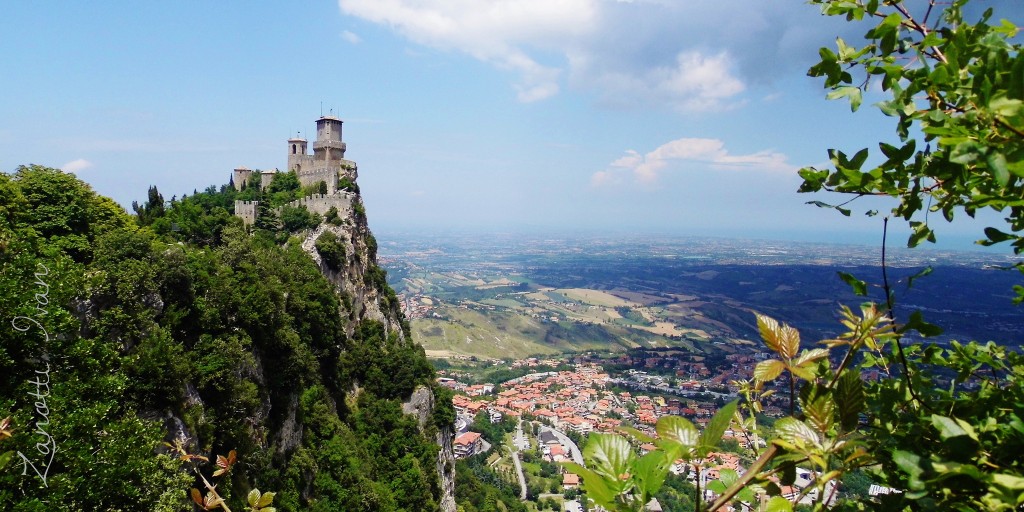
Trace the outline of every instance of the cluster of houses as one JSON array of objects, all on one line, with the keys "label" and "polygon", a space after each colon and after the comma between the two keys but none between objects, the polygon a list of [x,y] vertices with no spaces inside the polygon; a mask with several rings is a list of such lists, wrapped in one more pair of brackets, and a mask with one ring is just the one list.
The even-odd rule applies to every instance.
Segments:
[{"label": "cluster of houses", "polygon": [[655,425],[661,416],[672,415],[688,417],[699,426],[706,424],[718,409],[714,402],[689,398],[666,398],[606,389],[611,378],[597,363],[577,364],[574,371],[544,372],[534,373],[500,384],[501,392],[493,393],[500,387],[490,383],[467,385],[449,377],[438,378],[440,384],[463,393],[455,396],[452,403],[461,415],[474,417],[481,412],[487,412],[494,423],[507,416],[514,418],[526,417],[539,420],[557,429],[585,434],[595,431],[613,432],[627,419],[642,431],[653,434]]},{"label": "cluster of houses", "polygon": [[441,384],[467,394],[454,396],[453,403],[459,414],[473,416],[486,410],[495,422],[506,416],[520,419],[525,415],[542,421],[556,428],[585,434],[595,430],[610,431],[615,429],[624,415],[631,415],[625,404],[613,393],[603,389],[609,377],[598,365],[580,365],[575,371],[541,372],[514,379],[502,384],[503,390],[494,395],[494,385],[488,384],[471,386],[463,385],[452,379],[439,379]]},{"label": "cluster of houses", "polygon": [[[453,399],[453,404],[460,415],[473,417],[485,411],[493,422],[501,421],[505,416],[538,420],[558,430],[584,434],[595,431],[614,432],[624,421],[653,436],[658,419],[667,414],[688,417],[699,427],[704,427],[717,410],[715,403],[683,397],[673,398],[606,389],[612,380],[598,363],[578,363],[573,371],[536,372],[496,385],[491,383],[468,385],[447,377],[439,378],[441,384],[460,392]],[[707,483],[719,479],[722,471],[728,469],[742,475],[745,471],[737,454],[713,451],[703,459],[695,461],[676,461],[670,471],[701,484],[701,489],[707,489]],[[569,451],[550,430],[542,430],[538,437],[544,459],[555,462],[571,459]],[[808,501],[817,497],[813,492],[803,496],[803,489],[812,484],[815,476],[812,472],[801,470],[794,485],[782,487],[783,496],[794,501]],[[456,457],[464,457],[479,453],[482,446],[480,434],[466,431],[455,438]],[[562,362],[528,359],[513,363],[513,367],[554,366]],[[580,486],[579,475],[564,472],[562,485],[566,490]],[[742,371],[759,359],[740,356],[729,362]],[[724,439],[734,439],[740,447],[747,447],[747,438],[727,429]],[[704,368],[698,365],[687,369],[701,375]],[[654,445],[641,445],[641,454],[654,449]],[[630,372],[636,379],[645,376],[645,372]]]},{"label": "cluster of houses", "polygon": [[403,294],[399,296],[402,311],[405,317],[410,320],[430,317],[441,318],[433,311],[436,305],[435,303],[436,299],[421,295],[411,295]]}]

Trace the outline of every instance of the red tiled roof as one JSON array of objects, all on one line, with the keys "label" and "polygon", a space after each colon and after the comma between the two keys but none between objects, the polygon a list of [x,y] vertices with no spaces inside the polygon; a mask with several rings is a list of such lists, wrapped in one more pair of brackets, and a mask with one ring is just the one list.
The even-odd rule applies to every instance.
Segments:
[{"label": "red tiled roof", "polygon": [[461,434],[454,439],[454,444],[459,445],[472,445],[480,438],[481,434],[476,432],[466,432]]}]

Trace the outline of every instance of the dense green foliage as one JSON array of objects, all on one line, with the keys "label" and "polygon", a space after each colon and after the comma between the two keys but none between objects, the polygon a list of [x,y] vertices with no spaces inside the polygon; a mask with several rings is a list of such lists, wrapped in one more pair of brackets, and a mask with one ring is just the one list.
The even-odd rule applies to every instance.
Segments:
[{"label": "dense green foliage", "polygon": [[20,193],[10,192],[8,197],[19,204],[8,204],[8,209],[24,208],[23,216],[15,220],[17,228],[30,229],[44,242],[65,253],[78,263],[86,263],[91,260],[92,246],[100,235],[108,230],[128,226],[131,222],[121,207],[108,198],[98,196],[86,185],[70,174],[56,174],[41,172],[43,168],[32,166],[19,168],[13,177],[16,186]]},{"label": "dense green foliage", "polygon": [[279,216],[281,223],[281,227],[286,231],[291,232],[295,232],[306,229],[313,229],[321,223],[322,219],[318,214],[309,212],[305,207],[286,206],[281,207]]},{"label": "dense green foliage", "polygon": [[500,422],[492,423],[488,412],[482,411],[475,416],[470,429],[472,431],[481,433],[482,437],[495,448],[500,448],[504,443],[504,438],[505,434],[516,431],[516,425],[519,420],[511,417],[504,417]]},{"label": "dense green foliage", "polygon": [[[57,447],[45,486],[30,466],[23,477],[21,458],[13,457],[0,471],[0,508],[7,510],[184,510],[189,487],[201,487],[162,446],[170,431],[187,435],[189,451],[209,456],[236,449],[240,461],[218,490],[236,510],[253,487],[277,492],[276,510],[435,510],[439,494],[434,423],[421,433],[414,417],[402,415],[400,402],[417,386],[433,383],[433,371],[420,348],[377,322],[361,321],[349,330],[351,302],[343,300],[297,243],[278,244],[280,234],[256,229],[250,234],[229,212],[237,195],[232,187],[214,188],[166,204],[154,187],[134,219],[69,174],[34,166],[0,177],[0,311],[7,326],[14,319],[16,328],[0,330],[0,416],[11,413],[14,436],[0,445],[2,451],[22,452],[41,469],[45,454],[36,451],[45,429]],[[40,375],[49,379],[45,418],[38,404]],[[271,197],[294,190],[286,177],[267,188]]]},{"label": "dense green foliage", "polygon": [[348,178],[340,178],[338,185],[338,189],[340,190],[353,192],[357,194],[359,193],[359,189],[358,184]]},{"label": "dense green foliage", "polygon": [[456,411],[452,400],[454,393],[452,390],[444,386],[435,385],[433,391],[435,398],[435,406],[432,412],[432,420],[436,428],[441,429],[455,424],[456,420]]},{"label": "dense green foliage", "polygon": [[336,270],[341,269],[346,259],[346,253],[344,245],[332,231],[326,231],[318,237],[315,243],[315,248],[329,268]]},{"label": "dense green foliage", "polygon": [[336,207],[332,206],[326,213],[324,217],[325,221],[333,225],[341,225],[343,221],[339,216],[338,211]]},{"label": "dense green foliage", "polygon": [[[114,202],[98,196],[72,176],[36,166],[19,168],[15,175],[0,175],[0,283],[0,312],[7,328],[0,330],[0,411],[11,415],[14,434],[1,448],[25,454],[26,460],[16,456],[0,470],[0,507],[6,510],[132,510],[144,503],[152,511],[171,503],[181,503],[190,478],[176,471],[179,462],[155,452],[163,436],[159,423],[144,418],[123,395],[132,385],[125,371],[108,371],[122,360],[122,348],[138,337],[136,332],[117,332],[108,341],[77,335],[80,324],[73,306],[82,290],[102,284],[107,293],[131,293],[131,274],[142,277],[146,271],[128,263],[116,276],[103,276],[98,268],[105,265],[103,251],[96,247],[112,232],[131,231],[132,221]],[[144,307],[140,296],[113,312],[110,307],[94,320],[108,333],[118,328],[119,316],[130,315],[134,306]]]},{"label": "dense green foliage", "polygon": [[691,512],[694,508],[696,489],[694,485],[681,476],[669,474],[660,490],[655,495],[655,496],[665,512]]},{"label": "dense green foliage", "polygon": [[[858,48],[838,39],[838,52],[822,48],[820,61],[809,74],[824,77],[830,98],[848,98],[854,111],[871,82],[880,84],[888,99],[877,104],[883,113],[896,119],[900,145],[878,144],[886,160],[868,170],[862,170],[869,157],[867,148],[850,157],[837,150],[829,150],[834,170],[803,169],[801,191],[827,190],[855,195],[884,195],[900,201],[890,214],[908,221],[913,229],[908,245],[936,240],[927,214],[935,211],[951,222],[957,210],[973,217],[978,210],[992,209],[1005,215],[1006,228],[985,227],[983,245],[1010,242],[1016,254],[1024,253],[1024,203],[1024,55],[1016,38],[1020,29],[988,8],[977,19],[966,19],[967,0],[907,6],[902,2],[815,0],[827,15],[844,16],[849,20],[873,19],[865,45]],[[878,462],[866,474],[887,486],[906,491],[882,498],[883,508],[1018,510],[1024,502],[1024,469],[1017,456],[1024,447],[1024,426],[1020,411],[1024,410],[1024,360],[1019,353],[993,344],[951,342],[948,346],[908,343],[900,334],[914,329],[927,336],[938,331],[915,312],[893,337],[878,340],[878,353],[866,357],[861,370],[890,375],[865,389],[865,405],[868,412],[867,446]],[[893,301],[887,281],[883,283],[888,320],[893,320]],[[864,294],[864,283],[847,276],[847,282]],[[1018,303],[1024,298],[1024,287],[1016,286]]]},{"label": "dense green foliage", "polygon": [[433,375],[433,370],[425,356],[422,347],[408,342],[400,341],[396,332],[385,335],[382,324],[371,321],[366,321],[361,323],[352,343],[347,348],[340,358],[345,376],[350,380],[358,381],[367,390],[380,397],[395,398],[408,396],[418,384],[428,383]]},{"label": "dense green foliage", "polygon": [[524,512],[529,509],[518,499],[519,487],[498,475],[486,465],[486,457],[483,453],[457,461],[455,466],[456,472],[456,488],[455,492],[458,507],[465,512]]}]

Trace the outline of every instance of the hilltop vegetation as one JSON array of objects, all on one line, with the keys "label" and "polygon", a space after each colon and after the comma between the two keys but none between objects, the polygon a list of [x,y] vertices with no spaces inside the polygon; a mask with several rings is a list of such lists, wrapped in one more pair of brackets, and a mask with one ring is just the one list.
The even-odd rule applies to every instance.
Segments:
[{"label": "hilltop vegetation", "polygon": [[[354,225],[347,258],[359,258],[368,275],[358,283],[368,290],[363,299],[339,293],[284,225],[272,221],[249,231],[230,213],[236,193],[229,185],[165,203],[156,188],[134,218],[70,174],[31,165],[0,176],[0,312],[16,328],[0,330],[0,417],[11,414],[10,437],[0,447],[7,455],[0,476],[0,508],[7,510],[190,510],[187,490],[201,485],[161,443],[182,437],[189,452],[211,458],[236,449],[239,461],[217,489],[232,507],[239,509],[251,488],[277,491],[276,510],[433,510],[441,497],[434,430],[451,419],[439,418],[422,429],[415,417],[403,415],[401,404],[417,386],[431,385],[434,375],[421,349],[402,334],[395,308],[382,304],[388,323],[361,317],[362,299],[387,301],[388,292],[369,251],[365,223]],[[19,451],[40,471],[22,475],[22,460]],[[285,187],[276,194],[300,194],[296,187]]]}]

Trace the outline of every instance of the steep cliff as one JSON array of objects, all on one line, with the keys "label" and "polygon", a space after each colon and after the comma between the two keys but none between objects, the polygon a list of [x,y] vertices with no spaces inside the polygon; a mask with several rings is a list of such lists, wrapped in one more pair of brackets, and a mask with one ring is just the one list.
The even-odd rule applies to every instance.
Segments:
[{"label": "steep cliff", "polygon": [[[454,473],[455,460],[453,442],[455,435],[455,426],[451,423],[446,423],[442,425],[436,425],[436,433],[435,438],[440,449],[438,453],[436,468],[440,478],[441,486],[441,500],[439,504],[441,509],[447,512],[454,512],[456,508],[454,497],[455,484]],[[402,406],[403,413],[416,416],[421,431],[429,431],[433,420],[436,407],[435,396],[431,390],[424,386],[419,386]]]},{"label": "steep cliff", "polygon": [[[187,452],[211,460],[235,450],[239,463],[213,481],[232,509],[241,510],[249,490],[275,491],[276,510],[453,510],[450,419],[434,405],[434,374],[421,349],[406,335],[397,301],[376,261],[376,248],[357,192],[338,215],[317,218],[304,209],[259,208],[254,226],[230,214],[236,200],[289,203],[300,193],[298,186],[238,191],[229,185],[166,203],[154,188],[133,219],[68,173],[34,166],[0,177],[0,276],[5,292],[0,297],[2,319],[23,318],[14,330],[0,331],[0,419],[10,413],[14,433],[0,448],[34,455],[43,431],[56,446],[45,445],[53,459],[40,474],[0,471],[0,510],[180,510],[188,508],[188,488],[205,486],[197,471],[209,479],[216,468],[199,458],[172,457],[162,442],[182,441]],[[41,396],[39,375],[48,376],[44,417],[27,397]]]},{"label": "steep cliff", "polygon": [[[386,283],[383,271],[377,264],[375,239],[369,230],[359,194],[355,194],[352,209],[343,213],[348,215],[334,223],[322,223],[310,232],[302,242],[302,248],[317,264],[322,272],[336,288],[343,299],[349,321],[347,331],[350,336],[354,334],[355,326],[364,321],[380,322],[387,335],[395,334],[401,343],[412,344],[408,326],[401,312],[400,305],[393,291]],[[440,483],[441,494],[438,505],[444,512],[455,512],[454,489],[454,452],[452,442],[454,435],[454,424],[432,425],[436,399],[430,387],[420,384],[402,405],[403,413],[415,416],[421,432],[428,435],[432,432],[439,448],[436,467]],[[346,256],[339,265],[322,256],[316,245],[326,232],[330,234],[325,237],[331,239],[335,250],[340,247]]]}]

